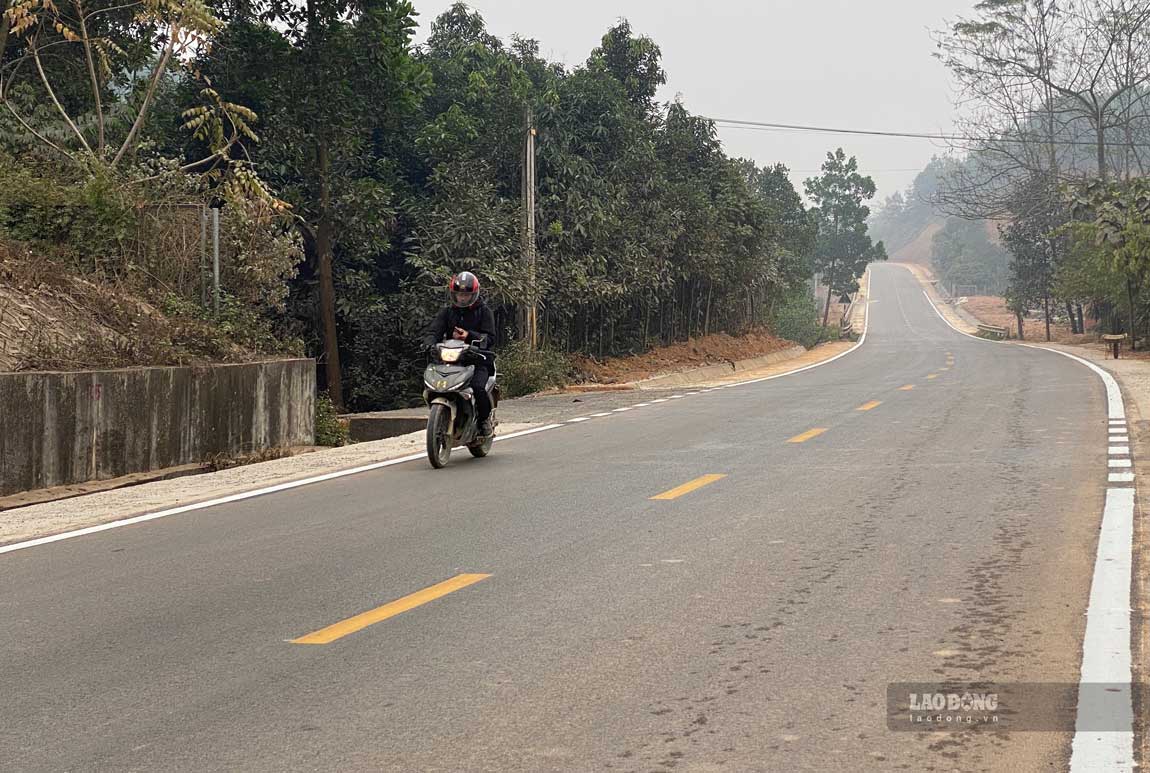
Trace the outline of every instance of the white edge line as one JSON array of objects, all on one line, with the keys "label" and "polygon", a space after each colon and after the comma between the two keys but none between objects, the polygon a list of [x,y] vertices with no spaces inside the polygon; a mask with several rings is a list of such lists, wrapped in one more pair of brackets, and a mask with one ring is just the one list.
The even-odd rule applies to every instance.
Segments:
[{"label": "white edge line", "polygon": [[825,360],[790,371],[766,377],[729,384],[728,387],[734,387],[760,383],[797,374],[809,370],[829,364],[850,354],[864,344],[869,328],[870,291],[872,276],[868,273],[867,280],[867,301],[864,311],[863,331],[859,339],[851,348]]},{"label": "white edge line", "polygon": [[[1075,729],[1069,772],[1108,771],[1128,773],[1134,770],[1133,708],[1131,691],[1132,661],[1130,646],[1132,553],[1135,488],[1107,488],[1100,534],[1091,585],[1080,675]],[[1094,363],[1064,351],[1022,343],[1028,348],[1051,352],[1070,358],[1091,369],[1102,379],[1106,389],[1110,425],[1125,424],[1125,407],[1120,388],[1114,376]],[[981,338],[958,329],[943,316],[924,288],[923,294],[940,318],[956,332],[979,341],[997,344],[1008,343]],[[1130,460],[1109,460],[1110,468],[1121,462],[1130,467]],[[1101,685],[1120,686],[1119,692],[1106,691]]]},{"label": "white edge line", "polygon": [[1116,771],[1127,773],[1134,770],[1133,715],[1131,688],[1131,617],[1130,598],[1134,499],[1135,488],[1108,488],[1090,593],[1083,647],[1076,720],[1069,769],[1073,773],[1092,771]]},{"label": "white edge line", "polygon": [[[1017,345],[1032,349],[1050,352],[1067,357],[1080,363],[1091,369],[1102,378],[1107,391],[1108,416],[1111,425],[1116,425],[1120,422],[1125,424],[1125,412],[1124,401],[1118,383],[1110,373],[1094,363],[1086,359],[1070,353],[1055,349],[1019,342]],[[939,317],[954,331],[969,338],[986,343],[1000,345],[1013,345],[1008,342],[981,338],[961,330],[952,324],[941,312],[925,289],[922,289],[923,295]]]},{"label": "white edge line", "polygon": [[[501,436],[497,436],[493,442],[498,442],[556,429],[560,428],[564,425],[556,423],[525,430]],[[414,455],[414,458],[418,459],[425,458],[424,454]]]},{"label": "white edge line", "polygon": [[[396,458],[287,482],[168,509],[152,512],[69,531],[0,546],[0,555],[43,545],[181,514],[209,508],[350,476],[423,459],[427,456],[421,453]],[[497,442],[560,428],[561,424],[550,424],[494,438]]]}]

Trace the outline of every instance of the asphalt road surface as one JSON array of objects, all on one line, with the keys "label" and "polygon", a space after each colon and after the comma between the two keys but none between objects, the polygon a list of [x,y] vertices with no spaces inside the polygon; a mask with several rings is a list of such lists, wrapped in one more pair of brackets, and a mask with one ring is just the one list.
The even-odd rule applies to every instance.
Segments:
[{"label": "asphalt road surface", "polygon": [[863,345],[835,362],[787,377],[699,394],[631,395],[630,403],[666,400],[500,443],[484,461],[459,453],[444,472],[416,462],[0,556],[0,770],[446,770],[1058,770],[1068,764],[1071,732],[893,732],[886,725],[886,685],[901,681],[1077,682],[1106,465],[1105,391],[1095,374],[1061,355],[962,338],[939,319],[911,274],[896,265],[873,268],[869,333]]}]

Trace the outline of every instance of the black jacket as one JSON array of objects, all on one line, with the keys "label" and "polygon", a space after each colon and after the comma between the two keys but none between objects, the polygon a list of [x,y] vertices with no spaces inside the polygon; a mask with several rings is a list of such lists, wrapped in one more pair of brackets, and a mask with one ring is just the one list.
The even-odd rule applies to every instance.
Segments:
[{"label": "black jacket", "polygon": [[443,341],[451,338],[455,327],[460,327],[468,332],[467,342],[471,343],[482,336],[486,339],[479,345],[482,349],[491,350],[495,342],[495,321],[493,311],[484,303],[480,301],[473,306],[465,309],[448,306],[442,309],[423,332],[423,345],[428,348]]}]

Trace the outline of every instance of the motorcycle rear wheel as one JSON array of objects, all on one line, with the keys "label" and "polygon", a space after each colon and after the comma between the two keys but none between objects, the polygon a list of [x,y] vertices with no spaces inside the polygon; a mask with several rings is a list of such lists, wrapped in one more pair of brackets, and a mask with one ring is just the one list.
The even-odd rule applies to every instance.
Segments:
[{"label": "motorcycle rear wheel", "polygon": [[478,458],[486,457],[491,451],[493,444],[494,436],[488,436],[478,443],[473,443],[467,447],[472,456]]},{"label": "motorcycle rear wheel", "polygon": [[447,406],[440,404],[432,404],[428,418],[426,439],[428,460],[434,468],[440,469],[446,466],[450,459],[452,448],[452,439],[450,435],[450,411]]}]

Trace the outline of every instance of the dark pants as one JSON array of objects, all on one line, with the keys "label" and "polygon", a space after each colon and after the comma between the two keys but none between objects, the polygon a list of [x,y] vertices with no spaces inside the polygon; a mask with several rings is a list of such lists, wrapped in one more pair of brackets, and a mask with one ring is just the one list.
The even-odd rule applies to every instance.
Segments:
[{"label": "dark pants", "polygon": [[487,365],[476,366],[470,385],[474,395],[477,414],[477,420],[480,425],[488,418],[492,409],[490,398],[486,390],[486,386],[490,371]]}]

